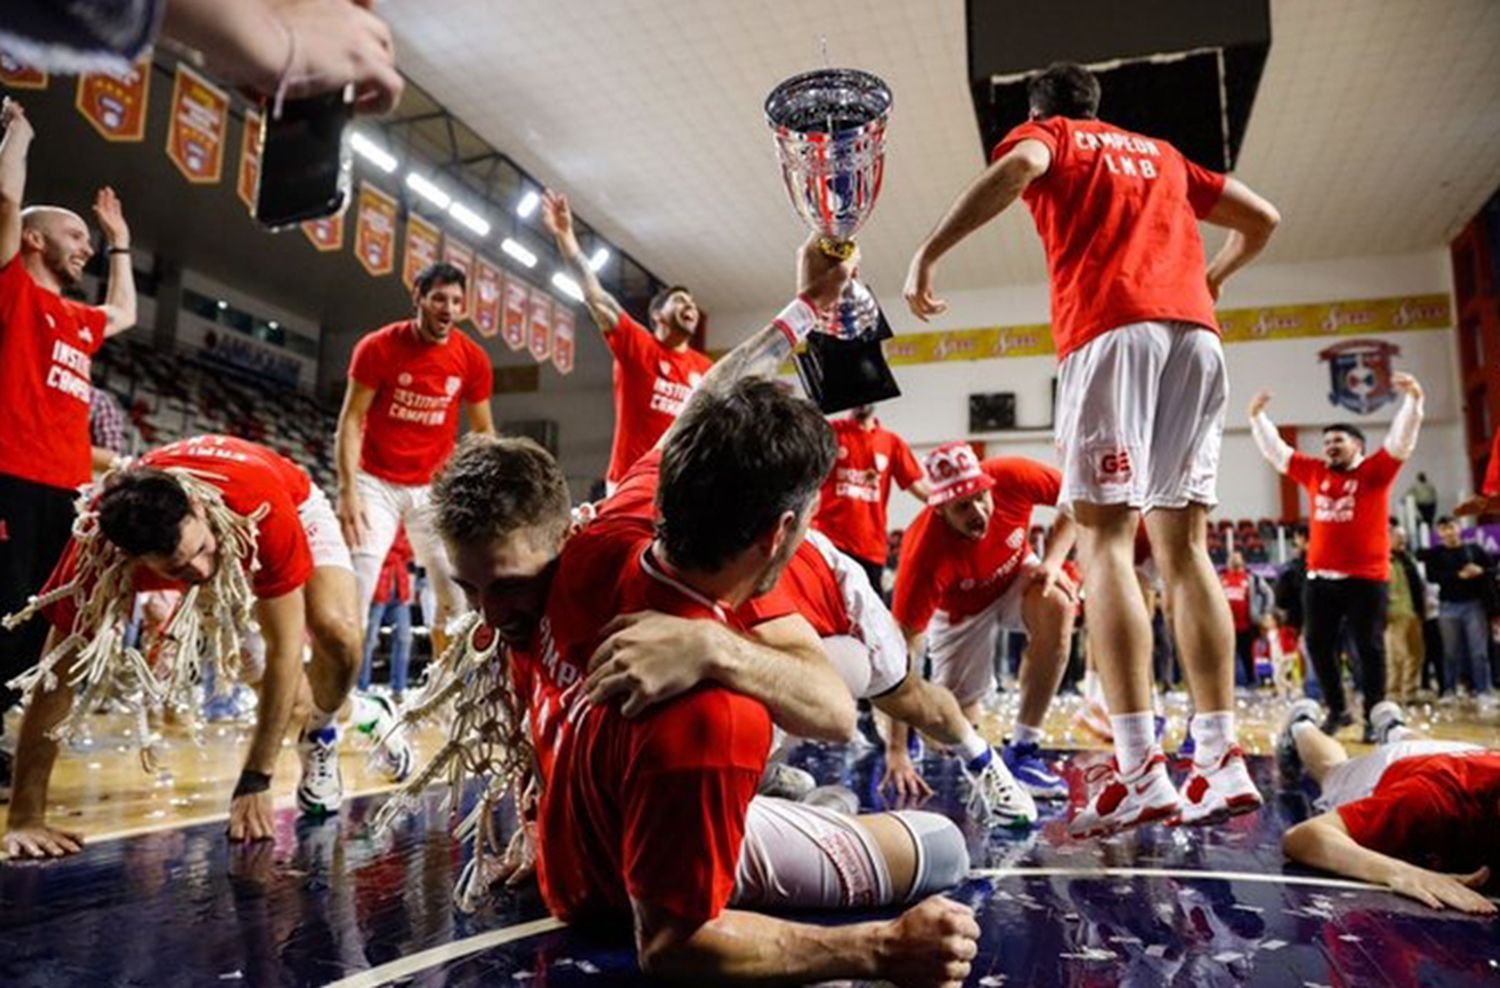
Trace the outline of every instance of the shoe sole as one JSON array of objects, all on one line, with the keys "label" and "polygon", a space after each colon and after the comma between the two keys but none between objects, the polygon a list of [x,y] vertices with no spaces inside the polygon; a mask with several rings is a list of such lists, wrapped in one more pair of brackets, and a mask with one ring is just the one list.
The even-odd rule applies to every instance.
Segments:
[{"label": "shoe sole", "polygon": [[315,803],[308,800],[299,792],[297,798],[297,805],[302,814],[306,816],[322,817],[336,815],[339,811],[341,804],[335,805],[331,808],[322,802]]},{"label": "shoe sole", "polygon": [[1109,836],[1150,823],[1172,818],[1180,813],[1180,802],[1145,808],[1131,820],[1094,828],[1084,832],[1075,832],[1070,829],[1070,835],[1076,839],[1090,839]]},{"label": "shoe sole", "polygon": [[1234,817],[1258,810],[1263,804],[1263,798],[1255,794],[1241,794],[1226,801],[1225,805],[1203,816],[1190,819],[1180,813],[1174,820],[1167,822],[1170,827],[1213,825],[1224,822]]}]

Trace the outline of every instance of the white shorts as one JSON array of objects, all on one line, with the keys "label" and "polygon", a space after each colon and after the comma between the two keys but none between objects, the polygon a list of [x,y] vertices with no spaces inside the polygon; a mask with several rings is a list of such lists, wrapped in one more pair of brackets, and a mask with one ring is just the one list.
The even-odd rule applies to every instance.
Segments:
[{"label": "white shorts", "polygon": [[297,509],[307,539],[315,567],[334,567],[354,571],[352,557],[343,537],[338,519],[328,499],[322,490],[314,486],[308,497]]},{"label": "white shorts", "polygon": [[1228,388],[1220,336],[1195,324],[1171,321],[1134,323],[1105,332],[1064,358],[1059,371],[1055,440],[1064,476],[1060,504],[1128,505],[1146,511],[1156,508],[1180,508],[1192,503],[1212,506],[1216,501],[1216,482]]},{"label": "white shorts", "polygon": [[749,803],[731,905],[742,908],[833,908],[870,907],[889,904],[894,900],[889,873],[883,856],[871,835],[854,818],[818,806],[772,797],[755,796]]},{"label": "white shorts", "polygon": [[875,698],[892,691],[905,680],[910,666],[903,634],[878,592],[872,585],[863,566],[838,548],[821,532],[809,530],[806,537],[808,543],[817,550],[834,575],[851,627],[851,634],[867,651],[868,674],[857,685],[851,682],[851,693],[858,699]]},{"label": "white shorts", "polygon": [[1478,746],[1460,742],[1429,740],[1416,740],[1383,745],[1368,754],[1349,759],[1331,768],[1322,782],[1322,792],[1315,805],[1320,811],[1328,811],[1371,795],[1385,772],[1393,763],[1407,758],[1441,754],[1449,754],[1480,750]]},{"label": "white shorts", "polygon": [[980,612],[954,621],[942,610],[935,614],[927,631],[927,654],[932,666],[932,682],[951,691],[962,707],[983,701],[994,689],[994,668],[996,647],[1000,630],[1025,631],[1023,601],[1030,582],[1030,575],[1040,564],[1038,557],[1030,556],[1022,564],[1005,592]]},{"label": "white shorts", "polygon": [[359,614],[367,616],[382,566],[400,527],[404,523],[416,562],[425,569],[440,608],[447,611],[447,618],[451,620],[463,608],[456,586],[452,583],[451,568],[444,548],[433,526],[429,504],[430,490],[429,485],[397,485],[361,471],[356,475],[356,488],[368,525],[361,546],[352,549],[358,594]]}]

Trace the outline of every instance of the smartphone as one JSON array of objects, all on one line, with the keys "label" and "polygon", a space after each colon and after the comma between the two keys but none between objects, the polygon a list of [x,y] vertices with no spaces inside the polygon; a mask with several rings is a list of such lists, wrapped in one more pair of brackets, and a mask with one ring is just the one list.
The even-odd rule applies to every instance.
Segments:
[{"label": "smartphone", "polygon": [[274,231],[307,221],[336,215],[349,201],[353,159],[346,135],[355,110],[353,86],[328,94],[284,102],[279,116],[269,116],[262,130],[260,169],[254,217],[262,226]]}]

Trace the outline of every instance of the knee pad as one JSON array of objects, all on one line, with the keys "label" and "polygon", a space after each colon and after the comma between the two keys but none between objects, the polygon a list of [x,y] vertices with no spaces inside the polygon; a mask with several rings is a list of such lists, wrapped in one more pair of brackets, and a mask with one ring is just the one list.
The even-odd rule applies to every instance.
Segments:
[{"label": "knee pad", "polygon": [[958,827],[947,817],[931,812],[911,810],[902,810],[894,813],[912,837],[917,853],[917,867],[911,890],[907,896],[907,901],[915,901],[956,886],[966,877],[970,869],[970,858],[964,838]]}]

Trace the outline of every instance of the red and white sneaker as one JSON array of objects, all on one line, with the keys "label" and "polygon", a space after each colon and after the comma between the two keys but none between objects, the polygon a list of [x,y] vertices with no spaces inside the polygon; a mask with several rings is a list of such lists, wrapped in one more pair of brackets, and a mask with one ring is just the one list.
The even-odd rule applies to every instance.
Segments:
[{"label": "red and white sneaker", "polygon": [[1231,817],[1256,810],[1263,804],[1263,799],[1249,775],[1242,748],[1232,744],[1216,764],[1208,767],[1194,764],[1181,789],[1181,812],[1171,825],[1201,825],[1221,822]]},{"label": "red and white sneaker", "polygon": [[1120,774],[1116,760],[1090,768],[1085,780],[1091,785],[1103,780],[1103,785],[1094,795],[1089,804],[1077,813],[1070,825],[1070,834],[1077,839],[1104,836],[1147,823],[1176,817],[1180,809],[1179,797],[1167,773],[1165,757],[1158,748],[1139,768],[1129,775]]}]

